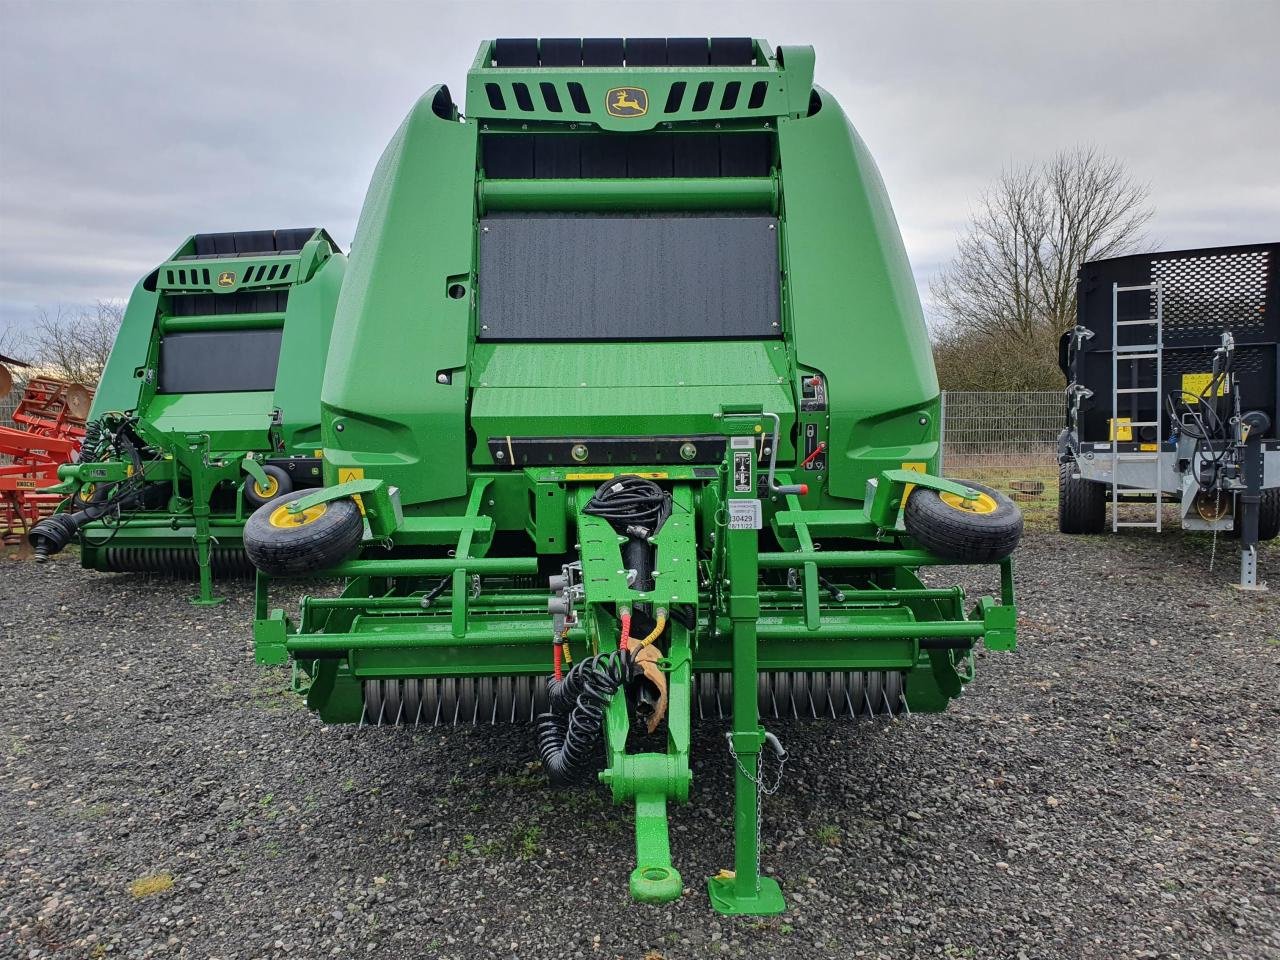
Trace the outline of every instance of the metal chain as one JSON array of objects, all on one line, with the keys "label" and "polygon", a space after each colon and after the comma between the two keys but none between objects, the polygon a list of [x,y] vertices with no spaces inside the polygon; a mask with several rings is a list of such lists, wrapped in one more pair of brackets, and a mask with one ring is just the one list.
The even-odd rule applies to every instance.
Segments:
[{"label": "metal chain", "polygon": [[763,826],[763,797],[775,795],[782,783],[787,758],[785,754],[779,759],[776,773],[771,784],[766,784],[764,774],[763,749],[757,755],[758,774],[754,776],[744,766],[733,745],[732,733],[726,733],[726,740],[730,754],[738,770],[756,787],[757,795],[756,799],[757,813],[756,821],[755,866],[756,883],[758,892],[761,873],[761,841]]},{"label": "metal chain", "polygon": [[1216,555],[1216,549],[1218,537],[1218,523],[1220,519],[1220,511],[1221,489],[1219,486],[1216,491],[1215,496],[1214,517],[1215,515],[1214,526],[1212,531],[1211,554],[1209,568],[1209,573],[1213,572]]}]

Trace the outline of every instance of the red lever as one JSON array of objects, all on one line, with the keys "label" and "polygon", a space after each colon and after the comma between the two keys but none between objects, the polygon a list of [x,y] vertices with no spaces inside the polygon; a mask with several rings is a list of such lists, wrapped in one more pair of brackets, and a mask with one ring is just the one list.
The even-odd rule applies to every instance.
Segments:
[{"label": "red lever", "polygon": [[826,444],[825,441],[819,443],[815,448],[800,464],[801,468],[805,468],[817,458],[826,448]]}]

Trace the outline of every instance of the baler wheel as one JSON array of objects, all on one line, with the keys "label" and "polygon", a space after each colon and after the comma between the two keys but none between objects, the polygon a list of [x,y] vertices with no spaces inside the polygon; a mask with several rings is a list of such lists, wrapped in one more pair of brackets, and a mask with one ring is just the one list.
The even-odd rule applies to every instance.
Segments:
[{"label": "baler wheel", "polygon": [[1058,511],[1059,531],[1065,534],[1100,534],[1105,531],[1107,490],[1106,485],[1073,476],[1076,467],[1070,462],[1061,465],[1059,471],[1059,502]]},{"label": "baler wheel", "polygon": [[289,514],[286,507],[290,503],[316,491],[304,489],[277,498],[257,509],[244,525],[243,539],[245,551],[257,569],[272,576],[300,575],[324,569],[345,560],[359,545],[364,530],[359,509],[353,499],[345,498],[317,505],[297,514]]},{"label": "baler wheel", "polygon": [[985,563],[1003,559],[1015,549],[1022,535],[1023,523],[1021,511],[1007,496],[987,486],[970,481],[957,481],[981,494],[977,500],[969,500],[956,495],[924,487],[915,487],[908,497],[904,512],[906,532],[928,550],[945,558],[962,562]]},{"label": "baler wheel", "polygon": [[292,479],[284,469],[269,463],[262,468],[267,477],[268,483],[266,487],[261,487],[256,480],[248,480],[244,487],[245,500],[256,509],[278,497],[291,492],[293,488]]}]

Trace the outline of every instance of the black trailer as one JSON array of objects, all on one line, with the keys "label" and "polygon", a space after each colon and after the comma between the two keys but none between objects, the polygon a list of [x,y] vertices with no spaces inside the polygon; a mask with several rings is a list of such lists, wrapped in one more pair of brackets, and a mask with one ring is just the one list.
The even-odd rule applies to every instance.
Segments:
[{"label": "black trailer", "polygon": [[[1067,379],[1066,424],[1059,441],[1060,480],[1059,525],[1064,533],[1100,533],[1107,529],[1107,504],[1112,506],[1110,528],[1145,527],[1162,530],[1163,502],[1177,502],[1183,529],[1227,532],[1241,540],[1241,586],[1256,587],[1256,544],[1280,533],[1280,242],[1134,255],[1085,263],[1079,271],[1077,325],[1061,337],[1058,361]],[[1151,505],[1150,514],[1117,508],[1132,501]]]}]

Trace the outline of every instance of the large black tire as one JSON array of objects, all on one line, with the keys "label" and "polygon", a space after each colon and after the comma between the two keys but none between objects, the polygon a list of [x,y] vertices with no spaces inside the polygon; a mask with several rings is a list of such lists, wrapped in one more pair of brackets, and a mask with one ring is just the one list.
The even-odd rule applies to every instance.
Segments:
[{"label": "large black tire", "polygon": [[907,533],[929,551],[951,560],[979,563],[1000,560],[1012,553],[1019,541],[1023,530],[1023,519],[1020,509],[1004,494],[978,483],[961,479],[959,482],[983,494],[979,501],[968,501],[927,488],[915,487],[909,495],[904,512],[904,521]]},{"label": "large black tire", "polygon": [[245,500],[252,506],[257,508],[293,491],[292,477],[283,469],[274,465],[268,464],[263,466],[263,471],[266,475],[268,480],[268,486],[263,488],[251,477],[247,479],[244,488]]},{"label": "large black tire", "polygon": [[305,489],[281,496],[258,508],[249,518],[244,528],[243,537],[245,551],[257,569],[271,576],[296,576],[323,570],[347,559],[358,547],[362,537],[363,525],[358,506],[351,498],[344,498],[314,507],[295,517],[287,514],[284,509],[289,503],[316,491]]},{"label": "large black tire", "polygon": [[[1258,529],[1258,538],[1260,542],[1275,539],[1280,533],[1280,488],[1269,488],[1261,491],[1261,500],[1259,504]],[[1232,538],[1239,539],[1241,532],[1241,522],[1239,512],[1239,499],[1236,500],[1237,510],[1233,530],[1229,532]]]},{"label": "large black tire", "polygon": [[1280,536],[1280,487],[1263,490],[1259,518],[1259,540],[1271,540]]},{"label": "large black tire", "polygon": [[1075,464],[1069,462],[1059,465],[1059,494],[1058,515],[1059,531],[1065,534],[1100,534],[1105,531],[1106,521],[1107,488],[1104,484],[1073,476],[1076,471]]}]

